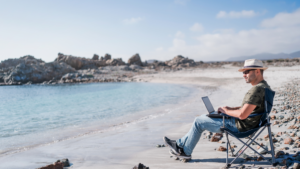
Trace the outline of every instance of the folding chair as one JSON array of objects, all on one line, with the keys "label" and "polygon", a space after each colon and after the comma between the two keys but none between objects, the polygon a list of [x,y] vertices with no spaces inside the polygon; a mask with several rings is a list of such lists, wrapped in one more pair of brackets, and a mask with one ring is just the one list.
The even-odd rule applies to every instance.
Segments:
[{"label": "folding chair", "polygon": [[[229,168],[238,157],[243,154],[246,149],[249,148],[259,155],[261,157],[264,159],[266,158],[250,146],[253,142],[254,143],[258,145],[272,155],[272,162],[267,161],[272,165],[275,166],[275,162],[274,151],[272,136],[271,129],[271,125],[269,115],[273,105],[273,101],[275,93],[275,92],[267,88],[265,88],[265,112],[257,114],[251,114],[247,117],[253,117],[261,115],[260,124],[259,122],[259,127],[249,130],[245,132],[239,132],[237,133],[232,131],[225,127],[225,118],[236,118],[222,113],[221,114],[223,117],[223,127],[221,127],[221,131],[226,133],[225,134],[227,139],[227,147],[226,168]],[[264,147],[263,147],[254,140],[263,132],[265,128],[268,128],[269,141],[271,149],[271,152],[269,151]],[[236,154],[233,153],[232,148],[229,141],[228,134],[233,137],[240,141],[243,145],[236,153]],[[229,163],[228,162],[228,147],[229,145],[232,155],[232,157],[236,157]],[[242,138],[247,138],[249,139],[246,143],[240,139]],[[242,151],[243,152],[239,153],[241,149]],[[243,148],[246,146],[245,150]]]}]

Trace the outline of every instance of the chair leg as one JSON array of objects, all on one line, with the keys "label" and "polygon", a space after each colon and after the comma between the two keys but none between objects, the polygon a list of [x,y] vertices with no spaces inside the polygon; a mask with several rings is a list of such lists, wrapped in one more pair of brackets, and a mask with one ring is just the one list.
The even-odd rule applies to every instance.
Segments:
[{"label": "chair leg", "polygon": [[[225,132],[227,140],[227,151],[226,149],[227,153],[226,162],[226,166],[224,167],[228,168],[232,165],[228,163],[228,149],[229,151],[228,146],[230,145],[228,136],[228,132],[226,130]],[[231,148],[231,147],[230,146],[230,148]],[[231,151],[232,151],[232,150],[231,149]]]},{"label": "chair leg", "polygon": [[225,132],[227,139],[227,151],[226,149],[227,153],[226,162],[226,167],[228,164],[228,146],[229,142],[228,139],[228,135],[227,131]]},{"label": "chair leg", "polygon": [[272,136],[271,129],[269,125],[268,127],[269,140],[270,144],[272,157],[272,164],[275,164],[274,150]]}]

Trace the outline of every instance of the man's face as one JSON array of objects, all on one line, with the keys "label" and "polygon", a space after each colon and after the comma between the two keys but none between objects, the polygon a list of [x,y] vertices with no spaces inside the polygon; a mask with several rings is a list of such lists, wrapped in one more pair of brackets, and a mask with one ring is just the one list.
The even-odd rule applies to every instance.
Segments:
[{"label": "man's face", "polygon": [[253,70],[246,70],[243,72],[243,76],[246,82],[246,83],[250,83],[256,79],[256,76],[255,71],[257,70],[253,69],[255,70],[251,69]]}]

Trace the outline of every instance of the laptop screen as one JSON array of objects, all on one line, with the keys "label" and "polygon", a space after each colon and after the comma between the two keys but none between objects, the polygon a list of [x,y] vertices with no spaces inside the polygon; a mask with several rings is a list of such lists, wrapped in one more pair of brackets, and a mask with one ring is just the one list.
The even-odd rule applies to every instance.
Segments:
[{"label": "laptop screen", "polygon": [[208,97],[206,96],[207,97],[202,97],[202,99],[209,113],[211,113],[215,111]]}]

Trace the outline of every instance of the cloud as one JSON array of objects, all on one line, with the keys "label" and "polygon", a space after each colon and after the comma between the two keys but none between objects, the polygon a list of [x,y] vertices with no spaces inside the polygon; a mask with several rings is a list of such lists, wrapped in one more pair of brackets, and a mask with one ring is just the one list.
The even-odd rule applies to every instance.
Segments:
[{"label": "cloud", "polygon": [[182,5],[186,5],[186,3],[190,0],[174,0],[174,3],[177,4]]},{"label": "cloud", "polygon": [[239,12],[235,11],[225,12],[227,11],[220,11],[217,15],[216,17],[219,18],[251,18],[258,15],[260,13],[257,13],[252,10],[246,11],[248,10],[243,10]]},{"label": "cloud", "polygon": [[176,38],[185,38],[185,34],[180,31],[177,31],[175,35]]},{"label": "cloud", "polygon": [[156,51],[163,51],[163,47],[159,47],[154,50]]},{"label": "cloud", "polygon": [[135,24],[143,20],[141,17],[139,17],[135,18],[125,19],[124,18],[123,23],[128,24]]},{"label": "cloud", "polygon": [[187,56],[196,60],[224,60],[233,57],[252,55],[266,52],[273,53],[277,53],[284,52],[289,53],[300,50],[299,43],[300,45],[300,27],[299,20],[300,22],[299,8],[297,11],[290,13],[280,13],[271,18],[261,21],[262,28],[237,31],[230,29],[226,30],[213,31],[209,33],[193,37],[196,39],[196,43],[192,44],[188,44],[184,39],[176,37],[172,40],[172,45],[165,50],[157,54],[164,58],[168,57],[170,58],[180,54]]},{"label": "cloud", "polygon": [[204,30],[202,29],[204,29],[202,25],[198,23],[195,23],[190,29],[190,30],[196,32],[200,32]]},{"label": "cloud", "polygon": [[281,13],[277,14],[274,18],[264,20],[261,24],[262,27],[283,27],[299,25],[300,23],[300,7],[299,9],[292,13]]}]

